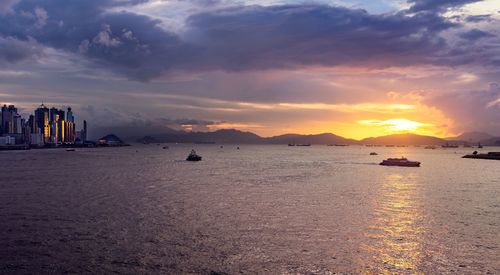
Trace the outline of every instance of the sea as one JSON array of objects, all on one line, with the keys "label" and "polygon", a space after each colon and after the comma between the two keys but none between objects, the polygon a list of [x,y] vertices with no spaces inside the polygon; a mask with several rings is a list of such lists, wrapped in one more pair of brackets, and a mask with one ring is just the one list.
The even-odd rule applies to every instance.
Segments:
[{"label": "sea", "polygon": [[[478,149],[456,148],[429,150],[422,147],[397,147],[329,146],[291,147],[284,145],[168,144],[168,150],[157,144],[141,145],[128,147],[75,149],[74,153],[59,149],[0,152],[0,274],[327,274],[500,274],[500,161],[460,158],[465,154]],[[378,164],[385,158],[402,156],[422,162],[421,167],[386,167]],[[199,162],[184,161],[192,148],[204,158]],[[500,147],[485,147],[479,151],[500,151]]]}]

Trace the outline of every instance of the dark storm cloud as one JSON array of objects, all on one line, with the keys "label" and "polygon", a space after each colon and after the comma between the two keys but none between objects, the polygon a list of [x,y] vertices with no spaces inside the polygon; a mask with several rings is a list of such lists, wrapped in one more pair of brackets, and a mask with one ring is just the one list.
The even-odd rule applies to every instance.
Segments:
[{"label": "dark storm cloud", "polygon": [[441,52],[447,44],[438,36],[439,32],[455,25],[434,14],[418,14],[410,18],[401,13],[392,15],[370,15],[365,11],[336,7],[311,5],[309,6],[282,6],[237,8],[194,15],[188,19],[190,41],[205,47],[200,57],[203,62],[195,65],[213,69],[222,68],[230,70],[238,70],[294,67],[304,65],[327,65],[397,66],[432,62],[432,54]]},{"label": "dark storm cloud", "polygon": [[483,0],[409,0],[408,3],[412,4],[411,9],[410,7],[410,12],[423,12],[421,11],[430,12],[441,12],[449,8],[458,7],[462,6],[466,4],[482,1]]},{"label": "dark storm cloud", "polygon": [[462,38],[466,40],[473,41],[483,38],[491,37],[495,37],[496,36],[492,34],[478,29],[472,29],[472,30],[465,32],[461,33],[460,36]]},{"label": "dark storm cloud", "polygon": [[31,61],[36,60],[43,55],[43,47],[31,39],[28,39],[24,41],[16,39],[12,37],[0,37],[0,64],[5,63],[18,63],[24,61]]},{"label": "dark storm cloud", "polygon": [[[365,11],[322,5],[288,5],[261,7],[257,6],[243,6],[214,10],[190,16],[186,22],[186,32],[180,35],[168,31],[160,27],[161,21],[129,12],[109,12],[110,8],[141,3],[146,0],[109,0],[65,1],[47,0],[43,1],[23,0],[11,6],[13,12],[0,17],[0,37],[11,37],[25,42],[32,38],[39,43],[56,49],[79,54],[92,61],[93,67],[106,69],[133,79],[144,81],[174,70],[186,71],[283,69],[317,65],[330,66],[341,65],[371,67],[406,66],[425,64],[456,65],[457,61],[450,61],[455,53],[449,49],[445,39],[440,36],[440,32],[458,26],[437,13],[417,13],[409,17],[406,10],[392,14],[372,15]],[[431,1],[413,1],[412,9],[435,9],[463,4],[470,1]],[[6,56],[10,44],[4,43],[0,56]],[[465,38],[480,38],[477,33],[464,34]]]},{"label": "dark storm cloud", "polygon": [[[138,0],[134,1],[91,1],[22,1],[13,7],[17,14],[0,17],[0,34],[25,39],[32,37],[42,44],[58,49],[81,54],[94,61],[96,66],[103,67],[135,79],[144,80],[158,75],[163,71],[169,70],[171,65],[180,63],[180,58],[187,60],[189,46],[184,45],[175,35],[165,31],[157,25],[161,22],[145,16],[125,12],[113,13],[107,13],[104,9],[120,5],[130,5],[142,2]],[[40,13],[45,20],[40,21]]]},{"label": "dark storm cloud", "polygon": [[476,23],[486,21],[491,21],[492,19],[491,15],[487,14],[483,15],[471,15],[466,17],[465,20],[468,22]]}]

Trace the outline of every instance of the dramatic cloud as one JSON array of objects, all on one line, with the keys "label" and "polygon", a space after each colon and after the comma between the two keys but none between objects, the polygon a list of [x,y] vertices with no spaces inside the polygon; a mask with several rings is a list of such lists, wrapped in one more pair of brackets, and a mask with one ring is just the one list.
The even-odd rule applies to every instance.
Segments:
[{"label": "dramatic cloud", "polygon": [[40,58],[43,54],[43,47],[37,43],[33,39],[29,38],[25,41],[19,40],[15,38],[11,37],[4,37],[0,36],[0,65],[3,63],[17,63],[23,61],[35,61]]},{"label": "dramatic cloud", "polygon": [[432,0],[409,0],[408,2],[413,4],[410,9],[411,12],[418,12],[422,11],[433,12],[441,12],[447,8],[458,7],[462,6],[469,3],[478,2],[482,0],[438,0],[440,1]]},{"label": "dramatic cloud", "polygon": [[474,41],[483,38],[491,37],[495,37],[496,36],[492,34],[478,29],[473,29],[471,30],[460,34],[461,39],[462,38],[470,41]]},{"label": "dramatic cloud", "polygon": [[[119,5],[133,5],[143,1],[53,1],[34,1],[24,0],[11,7],[17,14],[0,17],[0,33],[20,39],[32,37],[40,43],[56,49],[84,54],[97,65],[133,79],[146,80],[174,71],[247,70],[297,68],[307,66],[359,66],[376,68],[425,64],[457,65],[457,61],[449,61],[457,54],[455,49],[451,49],[441,33],[459,26],[437,13],[419,13],[409,16],[404,12],[374,15],[363,10],[321,5],[241,6],[212,10],[188,16],[184,33],[174,33],[162,28],[159,20],[129,12],[110,12],[109,8],[115,8]],[[415,1],[412,9],[437,8],[455,6],[471,1],[435,1]],[[461,34],[462,38],[473,40],[491,36],[488,32],[475,29]],[[472,62],[470,58],[460,62]]]}]

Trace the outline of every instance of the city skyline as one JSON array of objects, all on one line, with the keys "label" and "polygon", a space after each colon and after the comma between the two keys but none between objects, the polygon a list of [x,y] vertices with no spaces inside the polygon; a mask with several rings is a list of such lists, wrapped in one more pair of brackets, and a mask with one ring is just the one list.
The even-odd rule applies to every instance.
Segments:
[{"label": "city skyline", "polygon": [[95,130],[117,127],[134,131],[139,125],[146,131],[159,128],[193,131],[213,131],[218,129],[233,128],[269,136],[287,133],[313,134],[329,132],[355,139],[405,132],[442,137],[456,136],[464,132],[481,131],[500,136],[500,96],[499,75],[500,33],[496,27],[500,21],[499,7],[494,0],[436,1],[361,1],[263,1],[259,0],[243,1],[85,1],[77,2],[10,0],[0,6],[0,103],[15,103],[21,110],[29,110],[39,105],[40,99],[54,106],[71,105],[81,118],[92,122]]},{"label": "city skyline", "polygon": [[65,110],[53,107],[49,108],[43,103],[30,113],[27,119],[20,114],[17,107],[13,104],[9,105],[5,104],[1,107],[0,114],[0,145],[25,145],[31,147],[41,147],[59,145],[72,145],[79,144],[84,145],[87,141],[87,123],[84,119],[82,130],[78,131],[76,129],[75,117],[72,108],[68,106]]}]

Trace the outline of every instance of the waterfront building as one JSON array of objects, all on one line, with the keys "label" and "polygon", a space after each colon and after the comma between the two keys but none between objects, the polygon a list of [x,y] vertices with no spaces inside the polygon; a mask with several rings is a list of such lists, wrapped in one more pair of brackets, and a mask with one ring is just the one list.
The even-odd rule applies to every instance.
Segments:
[{"label": "waterfront building", "polygon": [[83,126],[84,126],[81,132],[81,139],[84,144],[86,143],[87,139],[87,122],[85,119],[83,122]]},{"label": "waterfront building", "polygon": [[35,110],[35,120],[37,127],[41,133],[43,138],[43,143],[48,143],[50,139],[50,135],[49,116],[49,109],[42,104],[39,108]]},{"label": "waterfront building", "polygon": [[14,105],[4,105],[1,109],[2,116],[1,117],[1,124],[0,128],[2,129],[2,134],[11,134],[15,133],[15,121],[17,114],[17,107],[16,109]]}]

